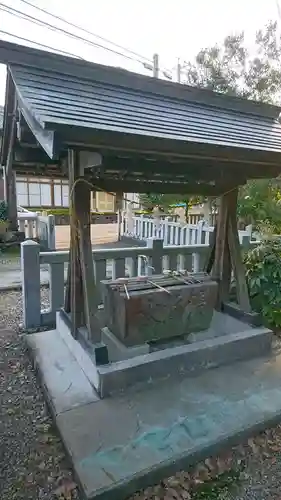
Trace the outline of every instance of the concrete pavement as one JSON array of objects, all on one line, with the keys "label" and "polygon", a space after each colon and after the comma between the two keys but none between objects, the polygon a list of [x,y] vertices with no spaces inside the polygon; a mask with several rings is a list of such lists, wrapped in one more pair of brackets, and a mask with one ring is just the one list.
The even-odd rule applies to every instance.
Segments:
[{"label": "concrete pavement", "polygon": [[100,400],[86,373],[75,360],[56,330],[28,335],[26,339],[31,350],[58,427],[86,499],[91,500],[122,500],[137,490],[156,483],[210,456],[215,456],[223,449],[239,443],[255,433],[281,422],[281,355],[277,350],[266,357],[208,370],[195,377],[173,377],[157,382],[153,381],[145,387]]}]

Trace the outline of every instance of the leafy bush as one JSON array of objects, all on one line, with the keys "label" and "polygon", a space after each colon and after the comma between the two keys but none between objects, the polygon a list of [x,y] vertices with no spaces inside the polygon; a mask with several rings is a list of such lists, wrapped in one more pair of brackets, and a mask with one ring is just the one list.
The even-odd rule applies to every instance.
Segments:
[{"label": "leafy bush", "polygon": [[273,238],[264,241],[252,250],[247,253],[245,260],[246,270],[250,296],[253,309],[262,314],[265,320],[270,326],[281,327],[281,238]]},{"label": "leafy bush", "polygon": [[7,221],[8,219],[8,208],[6,202],[3,200],[1,200],[0,203],[0,221]]}]

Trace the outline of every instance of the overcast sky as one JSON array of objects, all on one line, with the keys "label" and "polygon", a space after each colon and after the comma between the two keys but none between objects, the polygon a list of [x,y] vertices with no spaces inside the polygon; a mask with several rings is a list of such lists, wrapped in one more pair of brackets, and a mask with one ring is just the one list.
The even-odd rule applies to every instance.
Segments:
[{"label": "overcast sky", "polygon": [[[136,0],[81,0],[77,1],[63,0],[29,0],[29,1],[85,28],[96,34],[125,47],[151,60],[154,52],[158,52],[160,56],[160,66],[171,69],[176,65],[178,57],[189,61],[202,48],[221,41],[226,35],[244,30],[250,45],[256,30],[265,25],[270,19],[279,20],[276,0]],[[86,59],[104,64],[120,66],[133,71],[151,74],[138,62],[118,56],[112,52],[88,45],[9,14],[2,10],[2,4],[16,9],[77,34],[90,37],[28,6],[21,0],[1,0],[0,11],[0,30],[4,31],[81,56]],[[0,65],[0,104],[4,104],[5,78],[5,68]],[[28,43],[4,34],[0,32],[0,38],[28,45]],[[119,51],[120,49],[93,37],[93,41]],[[135,57],[127,53],[131,57]]]}]

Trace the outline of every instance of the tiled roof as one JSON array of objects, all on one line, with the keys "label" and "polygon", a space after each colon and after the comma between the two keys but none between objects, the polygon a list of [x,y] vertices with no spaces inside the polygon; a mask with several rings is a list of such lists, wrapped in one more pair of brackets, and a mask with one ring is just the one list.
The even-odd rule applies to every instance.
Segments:
[{"label": "tiled roof", "polygon": [[73,76],[47,71],[42,68],[35,68],[13,65],[10,69],[16,88],[24,106],[44,129],[55,130],[58,125],[127,134],[132,134],[179,141],[242,148],[281,152],[281,125],[271,117],[230,109],[190,100],[187,94],[186,99],[164,96],[141,89],[127,88],[115,84],[114,80],[111,84],[91,79],[80,78],[79,74]]}]

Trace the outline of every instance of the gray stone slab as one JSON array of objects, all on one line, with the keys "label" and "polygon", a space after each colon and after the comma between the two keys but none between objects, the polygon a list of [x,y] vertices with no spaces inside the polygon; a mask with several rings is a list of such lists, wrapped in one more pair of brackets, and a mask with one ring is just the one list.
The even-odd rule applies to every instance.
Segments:
[{"label": "gray stone slab", "polygon": [[100,378],[96,367],[91,357],[88,353],[77,340],[73,338],[67,325],[66,324],[59,310],[56,315],[56,320],[57,334],[65,343],[83,372],[89,381],[98,392],[100,388]]},{"label": "gray stone slab", "polygon": [[195,376],[205,370],[227,364],[237,361],[249,359],[267,354],[271,350],[272,338],[272,332],[265,328],[252,328],[248,330],[189,344],[168,348],[130,359],[98,367],[100,380],[99,385],[99,392],[102,397],[130,388],[159,379],[167,379],[175,375],[186,376]]},{"label": "gray stone slab", "polygon": [[56,330],[26,335],[26,342],[31,351],[35,366],[38,369],[42,384],[46,391],[48,400],[51,405],[53,411],[56,415],[81,405],[98,401],[98,396],[84,373],[62,339],[61,339]]},{"label": "gray stone slab", "polygon": [[154,384],[147,389],[118,397],[107,398],[94,404],[88,404],[61,414],[57,418],[57,424],[68,451],[72,459],[76,473],[87,499],[112,500],[122,500],[138,489],[154,483],[193,463],[221,450],[224,446],[237,443],[254,432],[275,423],[281,419],[281,355],[270,358],[238,363],[228,367],[223,367],[208,371],[195,378],[176,379]]}]

